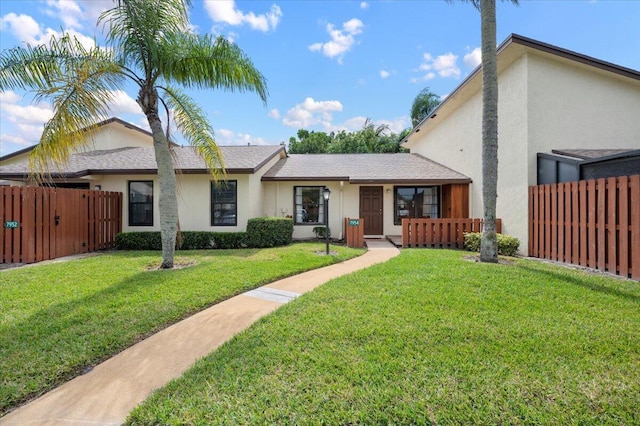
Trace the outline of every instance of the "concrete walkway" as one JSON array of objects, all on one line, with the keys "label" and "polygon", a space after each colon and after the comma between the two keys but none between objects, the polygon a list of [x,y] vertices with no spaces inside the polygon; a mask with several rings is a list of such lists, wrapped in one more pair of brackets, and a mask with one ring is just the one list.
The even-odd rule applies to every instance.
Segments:
[{"label": "concrete walkway", "polygon": [[147,398],[153,391],[180,376],[198,359],[208,354],[260,318],[300,295],[312,290],[332,279],[390,259],[399,254],[399,250],[385,240],[366,240],[369,250],[360,257],[277,281],[215,305],[165,329],[98,365],[89,372],[66,383],[1,418],[0,425],[119,425],[123,423],[130,411]]}]

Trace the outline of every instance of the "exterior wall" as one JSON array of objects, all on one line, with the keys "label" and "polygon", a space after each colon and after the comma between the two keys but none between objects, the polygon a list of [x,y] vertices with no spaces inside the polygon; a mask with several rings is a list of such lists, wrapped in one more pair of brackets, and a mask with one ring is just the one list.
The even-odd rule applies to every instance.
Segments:
[{"label": "exterior wall", "polygon": [[128,147],[147,147],[152,146],[152,137],[137,130],[128,128],[120,123],[114,122],[100,127],[96,130],[91,141],[86,146],[77,148],[76,152],[86,152],[96,150],[107,150]]},{"label": "exterior wall", "polygon": [[[277,182],[269,181],[263,183],[264,205],[264,215],[283,216],[294,216],[294,186],[328,186],[331,191],[329,203],[329,224],[333,238],[344,238],[344,217],[359,218],[359,195],[360,185],[347,182],[331,181],[311,181]],[[383,226],[385,235],[401,235],[401,226],[393,225],[393,185],[372,184],[367,186],[383,186]],[[294,225],[293,239],[305,239],[314,237],[313,228],[320,225]]]},{"label": "exterior wall", "polygon": [[528,102],[529,116],[528,141],[528,183],[535,186],[537,178],[536,153],[541,152],[550,153],[552,149],[565,149],[640,148],[640,81],[635,81],[616,75],[595,70],[576,63],[551,59],[541,55],[529,54],[529,93]]},{"label": "exterior wall", "polygon": [[[526,174],[521,173],[526,169],[526,156],[522,155],[526,150],[527,126],[526,102],[521,101],[527,97],[527,59],[524,55],[499,74],[499,112],[498,187],[497,214],[503,221],[503,232],[518,237],[522,242],[522,247],[526,247],[528,228],[528,207]],[[453,169],[472,178],[472,182],[469,186],[469,217],[483,217],[482,188],[482,112],[481,91],[476,91],[454,111],[440,122],[430,129],[414,135],[415,140],[411,145],[411,150]]]},{"label": "exterior wall", "polygon": [[[181,231],[205,231],[228,232],[242,231],[246,230],[247,219],[254,217],[251,213],[253,202],[250,198],[250,175],[243,174],[233,175],[228,175],[228,180],[237,180],[237,226],[211,226],[211,186],[212,176],[205,174],[195,174],[191,175],[178,175],[178,205]],[[159,187],[157,175],[108,176],[94,176],[94,184],[101,184],[102,190],[123,192],[123,232],[148,231],[160,231],[158,202],[159,198]],[[128,197],[128,181],[150,181],[154,181],[154,226],[129,226]]]},{"label": "exterior wall", "polygon": [[[503,232],[518,237],[521,242],[521,252],[525,254],[528,243],[528,186],[537,184],[537,152],[549,152],[553,149],[600,148],[639,148],[640,137],[640,82],[561,58],[536,52],[526,52],[499,74],[499,150],[497,216],[503,219]],[[439,124],[435,117],[434,126],[416,134],[410,144],[411,151],[419,153],[471,177],[473,182],[470,186],[470,216],[483,217],[481,149],[481,92],[477,90]]]}]

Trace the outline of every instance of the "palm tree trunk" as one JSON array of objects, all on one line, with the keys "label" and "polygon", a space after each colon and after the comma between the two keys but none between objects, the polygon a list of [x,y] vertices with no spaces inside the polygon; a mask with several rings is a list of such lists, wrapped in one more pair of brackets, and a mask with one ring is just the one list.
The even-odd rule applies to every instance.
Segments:
[{"label": "palm tree trunk", "polygon": [[138,102],[143,108],[152,132],[154,149],[157,167],[159,186],[159,205],[162,251],[162,259],[161,268],[166,269],[173,268],[178,220],[177,185],[172,156],[167,138],[162,128],[162,124],[157,110],[158,100],[156,89],[144,89],[140,91]]},{"label": "palm tree trunk", "polygon": [[495,0],[480,0],[483,87],[482,100],[483,109],[482,126],[482,172],[483,178],[482,189],[484,212],[484,224],[481,244],[480,261],[498,263],[498,257],[496,227],[496,212],[498,165],[498,84],[496,38],[496,7]]}]

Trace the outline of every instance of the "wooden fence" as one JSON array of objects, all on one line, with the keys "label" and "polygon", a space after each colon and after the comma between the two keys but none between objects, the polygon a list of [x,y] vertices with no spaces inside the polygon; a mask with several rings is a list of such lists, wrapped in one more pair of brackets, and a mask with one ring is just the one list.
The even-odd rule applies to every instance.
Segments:
[{"label": "wooden fence", "polygon": [[26,187],[0,187],[0,263],[31,263],[64,256],[113,248],[116,234],[122,231],[122,193],[110,192],[25,186]]},{"label": "wooden fence", "polygon": [[615,177],[547,185],[533,186],[529,188],[529,256],[564,262],[600,270],[635,279],[640,279],[640,175],[626,177]]},{"label": "wooden fence", "polygon": [[[424,247],[439,248],[464,249],[464,233],[477,232],[482,232],[483,223],[483,219],[463,218],[437,219],[428,219],[406,218],[402,220],[402,247]],[[496,224],[497,232],[501,233],[501,220],[496,218]]]},{"label": "wooden fence", "polygon": [[360,248],[364,247],[364,218],[344,218],[345,240],[348,247]]}]

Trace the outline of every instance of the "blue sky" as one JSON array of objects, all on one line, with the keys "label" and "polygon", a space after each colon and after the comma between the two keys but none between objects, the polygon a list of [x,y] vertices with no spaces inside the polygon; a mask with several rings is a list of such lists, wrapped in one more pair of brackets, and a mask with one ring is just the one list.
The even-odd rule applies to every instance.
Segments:
[{"label": "blue sky", "polygon": [[[194,0],[190,16],[197,31],[223,35],[238,43],[268,80],[269,97],[266,107],[255,94],[208,91],[191,93],[208,114],[220,145],[255,144],[277,144],[287,140],[301,128],[318,131],[359,130],[367,117],[377,124],[387,124],[395,134],[410,126],[409,112],[414,97],[425,87],[444,98],[479,64],[480,26],[479,12],[469,3],[438,0],[414,1],[304,1],[300,0],[248,1]],[[640,70],[640,1],[631,0],[563,1],[521,1],[518,7],[508,2],[498,3],[498,43],[515,33],[633,69]],[[0,50],[27,43],[45,42],[51,34],[70,31],[89,44],[95,38],[100,44],[102,36],[95,23],[98,14],[113,4],[110,0],[0,0]],[[34,104],[32,94],[12,91],[0,93],[0,156],[37,143],[43,124],[51,115],[51,106],[45,103]],[[135,103],[135,87],[117,94],[112,114],[145,128],[145,120]]]}]

